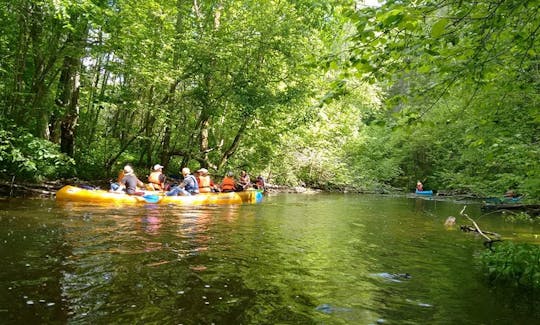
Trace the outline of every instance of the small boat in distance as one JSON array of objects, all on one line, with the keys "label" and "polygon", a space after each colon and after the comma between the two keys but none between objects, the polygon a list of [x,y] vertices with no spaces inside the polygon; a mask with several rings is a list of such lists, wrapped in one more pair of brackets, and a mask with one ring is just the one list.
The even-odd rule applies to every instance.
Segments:
[{"label": "small boat in distance", "polygon": [[423,190],[421,191],[417,190],[416,189],[415,194],[420,195],[430,196],[433,195],[433,191],[431,190]]}]

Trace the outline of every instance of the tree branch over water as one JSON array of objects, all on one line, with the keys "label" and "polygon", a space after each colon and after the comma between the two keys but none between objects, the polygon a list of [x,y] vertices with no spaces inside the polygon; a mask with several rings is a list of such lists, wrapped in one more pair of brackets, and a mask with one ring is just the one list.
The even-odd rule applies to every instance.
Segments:
[{"label": "tree branch over water", "polygon": [[[468,216],[465,212],[467,206],[464,206],[462,210],[460,211],[460,215],[464,216],[465,217],[473,223],[474,227],[475,228],[468,226],[460,226],[461,230],[468,232],[471,231],[479,233],[482,236],[487,240],[484,242],[484,246],[485,246],[491,250],[492,250],[492,243],[502,241],[499,234],[491,232],[483,231],[482,231],[478,225],[472,218]],[[497,238],[492,238],[487,235],[487,234],[491,235],[496,237]]]}]

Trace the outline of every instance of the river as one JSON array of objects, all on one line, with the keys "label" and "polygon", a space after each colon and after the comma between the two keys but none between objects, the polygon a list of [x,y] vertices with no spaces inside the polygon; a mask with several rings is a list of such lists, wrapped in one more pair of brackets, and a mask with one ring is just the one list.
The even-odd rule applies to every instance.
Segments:
[{"label": "river", "polygon": [[534,324],[540,319],[540,298],[524,290],[488,282],[474,256],[485,250],[480,236],[443,226],[447,216],[456,216],[458,224],[472,224],[458,214],[465,204],[466,212],[477,221],[481,228],[501,234],[503,239],[540,243],[538,225],[506,223],[498,214],[482,215],[478,204],[406,197],[342,194],[273,194],[259,204],[226,206],[180,207],[154,205],[128,206],[106,206],[83,204],[60,204],[53,200],[33,199],[16,199],[0,201],[0,249],[3,265],[0,269],[0,323],[11,324],[273,324]]}]

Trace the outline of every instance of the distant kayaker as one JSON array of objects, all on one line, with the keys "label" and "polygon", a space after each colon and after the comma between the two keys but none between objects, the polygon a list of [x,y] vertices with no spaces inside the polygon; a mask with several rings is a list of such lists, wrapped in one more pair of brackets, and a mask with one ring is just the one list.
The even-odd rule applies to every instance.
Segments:
[{"label": "distant kayaker", "polygon": [[236,182],[234,178],[234,175],[232,171],[229,171],[225,177],[223,179],[221,185],[221,192],[235,192]]},{"label": "distant kayaker", "polygon": [[423,184],[419,181],[421,180],[418,180],[416,186],[416,190],[419,191],[423,191]]},{"label": "distant kayaker", "polygon": [[506,191],[504,195],[505,198],[512,198],[519,197],[519,196],[514,190],[510,189]]},{"label": "distant kayaker", "polygon": [[184,180],[178,185],[173,187],[170,191],[166,192],[166,195],[169,196],[183,195],[187,196],[191,195],[195,195],[199,193],[199,189],[197,181],[195,177],[191,173],[189,168],[185,167],[181,170]]},{"label": "distant kayaker", "polygon": [[123,169],[124,177],[120,180],[119,187],[115,192],[125,192],[130,195],[144,195],[144,192],[137,189],[137,187],[144,187],[144,183],[138,179],[134,173],[133,169],[130,165],[126,165]]},{"label": "distant kayaker", "polygon": [[155,164],[157,165],[154,165],[153,170],[150,174],[148,178],[149,184],[152,190],[156,190],[161,191],[166,190],[166,178],[164,174],[163,173],[163,168],[165,167],[159,164]]}]

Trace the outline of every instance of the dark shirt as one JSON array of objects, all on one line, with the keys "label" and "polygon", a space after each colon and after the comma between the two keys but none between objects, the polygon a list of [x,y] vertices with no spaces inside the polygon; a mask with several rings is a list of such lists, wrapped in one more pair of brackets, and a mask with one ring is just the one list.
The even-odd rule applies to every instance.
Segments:
[{"label": "dark shirt", "polygon": [[138,181],[137,177],[135,175],[131,174],[130,175],[126,175],[122,178],[121,183],[123,185],[127,188],[126,189],[127,194],[133,195],[134,194],[137,192],[137,188],[136,188]]}]

